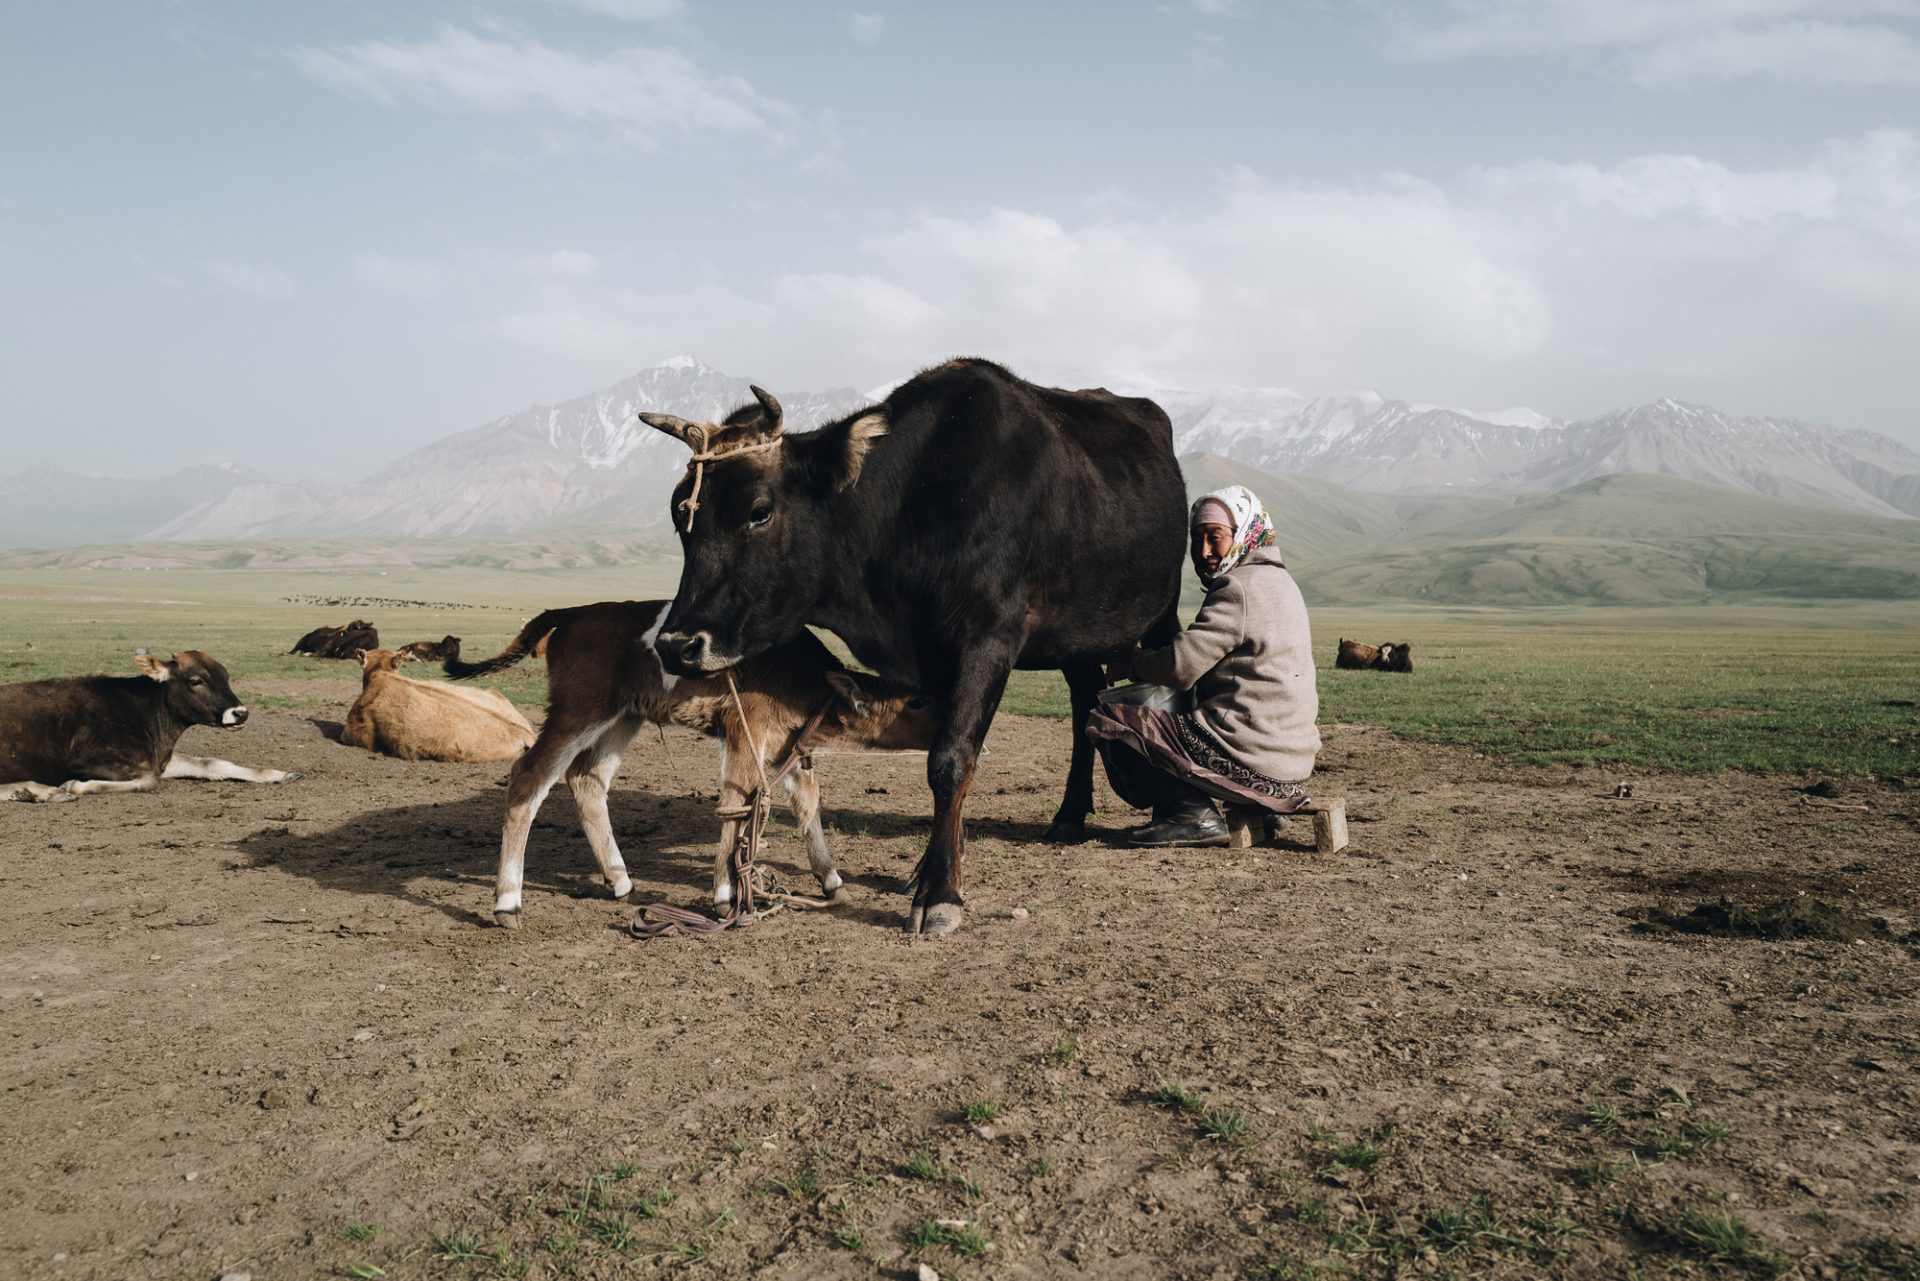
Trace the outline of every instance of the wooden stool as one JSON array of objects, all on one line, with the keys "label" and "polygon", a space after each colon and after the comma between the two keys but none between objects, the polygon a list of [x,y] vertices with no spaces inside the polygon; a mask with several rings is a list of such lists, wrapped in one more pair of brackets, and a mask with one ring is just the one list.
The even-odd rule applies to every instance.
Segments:
[{"label": "wooden stool", "polygon": [[[1323,854],[1339,852],[1349,844],[1344,798],[1331,797],[1312,800],[1293,813],[1312,817],[1316,851]],[[1239,849],[1250,848],[1265,843],[1264,823],[1268,811],[1259,806],[1227,805],[1224,810],[1229,832],[1228,848]]]}]

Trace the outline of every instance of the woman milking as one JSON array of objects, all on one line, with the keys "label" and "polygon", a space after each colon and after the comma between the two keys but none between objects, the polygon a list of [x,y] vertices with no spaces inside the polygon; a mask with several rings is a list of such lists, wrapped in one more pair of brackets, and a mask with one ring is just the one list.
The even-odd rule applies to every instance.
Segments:
[{"label": "woman milking", "polygon": [[1134,686],[1144,701],[1127,701],[1127,690],[1093,709],[1086,729],[1103,756],[1112,789],[1129,805],[1152,810],[1152,822],[1124,833],[1126,842],[1140,846],[1225,845],[1229,834],[1213,801],[1284,815],[1307,802],[1306,787],[1318,749],[1316,677],[1306,605],[1275,544],[1270,517],[1253,493],[1237,484],[1203,495],[1191,507],[1191,558],[1207,596],[1191,625],[1164,648],[1125,655],[1109,667],[1109,675],[1191,695],[1158,694]]}]

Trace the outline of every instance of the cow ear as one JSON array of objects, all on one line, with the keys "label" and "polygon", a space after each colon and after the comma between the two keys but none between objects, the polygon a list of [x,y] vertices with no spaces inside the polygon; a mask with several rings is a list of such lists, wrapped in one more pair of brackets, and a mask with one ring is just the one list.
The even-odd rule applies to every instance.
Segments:
[{"label": "cow ear", "polygon": [[170,679],[173,673],[173,666],[170,662],[159,659],[156,655],[144,650],[136,653],[135,658],[136,665],[142,673],[157,682],[164,682]]},{"label": "cow ear", "polygon": [[367,657],[371,651],[364,649],[354,649],[350,655],[353,660],[359,662],[363,666],[363,670],[367,665]]},{"label": "cow ear", "polygon": [[856,717],[863,718],[871,714],[872,706],[857,678],[845,671],[828,671],[826,679],[835,696],[846,710]]},{"label": "cow ear", "polygon": [[889,426],[884,409],[876,409],[860,416],[848,424],[842,468],[836,489],[842,492],[855,486],[863,469],[865,458],[874,441],[888,433]]}]

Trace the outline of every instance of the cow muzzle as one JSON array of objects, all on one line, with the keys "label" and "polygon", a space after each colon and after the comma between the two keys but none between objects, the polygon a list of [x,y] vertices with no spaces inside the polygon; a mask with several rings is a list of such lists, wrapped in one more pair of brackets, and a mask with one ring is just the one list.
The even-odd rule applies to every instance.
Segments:
[{"label": "cow muzzle", "polygon": [[238,727],[244,724],[248,717],[248,709],[244,706],[237,706],[223,711],[220,721],[221,725],[231,727]]},{"label": "cow muzzle", "polygon": [[708,633],[701,631],[692,633],[676,632],[663,632],[656,638],[655,649],[668,672],[683,676],[717,672],[731,665],[730,661],[716,653]]}]

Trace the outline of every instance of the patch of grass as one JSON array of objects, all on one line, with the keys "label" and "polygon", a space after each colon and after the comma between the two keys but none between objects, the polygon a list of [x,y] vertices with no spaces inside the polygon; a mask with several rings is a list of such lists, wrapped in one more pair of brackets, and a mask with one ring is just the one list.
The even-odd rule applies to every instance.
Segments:
[{"label": "patch of grass", "polygon": [[835,1234],[835,1243],[842,1248],[856,1254],[864,1251],[866,1243],[865,1235],[861,1230],[851,1227],[844,1227],[837,1230]]},{"label": "patch of grass", "polygon": [[783,1182],[775,1181],[774,1185],[793,1201],[810,1202],[824,1190],[824,1181],[815,1163],[810,1159],[798,1169],[789,1181]]},{"label": "patch of grass", "polygon": [[465,1225],[459,1225],[439,1232],[431,1239],[430,1244],[437,1259],[450,1262],[492,1262],[496,1253],[477,1232]]},{"label": "patch of grass", "polygon": [[1686,1125],[1687,1133],[1702,1144],[1712,1144],[1726,1141],[1734,1137],[1736,1132],[1731,1126],[1711,1116],[1701,1114],[1690,1118]]},{"label": "patch of grass", "polygon": [[1065,1067],[1071,1063],[1077,1050],[1077,1036],[1068,1032],[1057,1038],[1049,1049],[1049,1057],[1056,1066]]},{"label": "patch of grass", "polygon": [[1332,1154],[1333,1160],[1338,1164],[1354,1170],[1365,1171],[1377,1164],[1384,1155],[1384,1150],[1364,1140],[1356,1140],[1350,1143],[1339,1144],[1334,1147]]},{"label": "patch of grass", "polygon": [[1035,1179],[1043,1178],[1051,1174],[1053,1169],[1053,1161],[1051,1157],[1043,1154],[1029,1162],[1027,1169],[1028,1176]]},{"label": "patch of grass", "polygon": [[1150,1105],[1173,1111],[1194,1114],[1203,1112],[1206,1106],[1204,1098],[1198,1093],[1173,1078],[1161,1077],[1152,1088],[1143,1092],[1143,1096]]},{"label": "patch of grass", "polygon": [[1666,1227],[1666,1236],[1693,1254],[1745,1268],[1767,1276],[1777,1275],[1785,1269],[1785,1260],[1763,1240],[1735,1213],[1723,1206],[1683,1207],[1675,1212]]},{"label": "patch of grass", "polygon": [[1588,1124],[1602,1134],[1615,1133],[1620,1127],[1621,1119],[1617,1109],[1605,1099],[1590,1097],[1586,1104]]},{"label": "patch of grass", "polygon": [[955,1173],[952,1177],[952,1181],[963,1193],[969,1202],[977,1202],[983,1200],[985,1195],[983,1186],[970,1171],[965,1177]]},{"label": "patch of grass", "polygon": [[911,1251],[918,1252],[937,1246],[946,1246],[969,1258],[976,1258],[985,1253],[988,1238],[977,1223],[968,1223],[962,1226],[927,1219],[921,1221],[909,1232],[908,1241]]},{"label": "patch of grass", "polygon": [[1684,1130],[1661,1127],[1654,1131],[1647,1145],[1650,1154],[1665,1157],[1690,1155],[1700,1147],[1700,1142]]},{"label": "patch of grass", "polygon": [[637,1228],[631,1215],[624,1211],[616,1211],[596,1219],[591,1226],[592,1237],[606,1249],[624,1255],[631,1253],[636,1237]]},{"label": "patch of grass", "polygon": [[930,1151],[922,1149],[911,1156],[902,1166],[902,1172],[910,1178],[931,1182],[942,1182],[946,1180],[947,1173],[944,1167]]},{"label": "patch of grass", "polygon": [[1199,1123],[1200,1129],[1207,1138],[1230,1143],[1242,1140],[1248,1129],[1248,1120],[1243,1111],[1226,1108],[1215,1108],[1205,1111]]},{"label": "patch of grass", "polygon": [[967,1122],[976,1125],[985,1125],[997,1119],[1002,1113],[1001,1105],[990,1100],[981,1099],[968,1103],[963,1111]]},{"label": "patch of grass", "polygon": [[1583,1187],[1598,1188],[1609,1186],[1619,1181],[1623,1173],[1622,1165],[1609,1156],[1596,1153],[1585,1159],[1575,1170],[1575,1178]]},{"label": "patch of grass", "polygon": [[370,1261],[360,1261],[345,1265],[341,1270],[343,1275],[363,1281],[377,1281],[388,1276],[386,1270],[379,1265]]},{"label": "patch of grass", "polygon": [[351,1220],[339,1230],[341,1239],[356,1242],[365,1242],[374,1240],[379,1230],[379,1225],[366,1224],[356,1220]]},{"label": "patch of grass", "polygon": [[1534,1243],[1506,1230],[1494,1213],[1490,1199],[1483,1197],[1473,1202],[1461,1203],[1432,1212],[1416,1221],[1415,1234],[1420,1241],[1444,1254],[1485,1244],[1507,1248],[1530,1248]]}]

